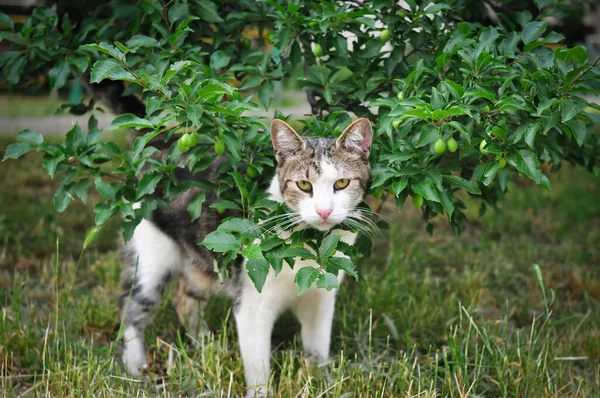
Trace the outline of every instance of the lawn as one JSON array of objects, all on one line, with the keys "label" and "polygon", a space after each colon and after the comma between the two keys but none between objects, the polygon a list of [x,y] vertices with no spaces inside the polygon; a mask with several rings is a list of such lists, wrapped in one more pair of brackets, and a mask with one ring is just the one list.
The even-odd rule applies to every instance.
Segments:
[{"label": "lawn", "polygon": [[[600,396],[600,181],[585,171],[566,166],[551,177],[553,192],[516,180],[500,214],[490,210],[479,219],[477,202],[469,203],[470,225],[460,237],[455,236],[442,218],[435,219],[434,235],[429,236],[418,211],[408,201],[401,214],[385,203],[381,212],[392,221],[382,240],[375,242],[373,256],[360,261],[358,283],[348,277],[338,296],[332,341],[331,362],[326,368],[311,367],[302,356],[297,322],[288,314],[276,325],[272,385],[277,396],[292,397],[510,396]],[[169,300],[163,300],[163,307],[147,335],[151,365],[148,379],[131,380],[117,362],[119,262],[115,251],[118,220],[108,225],[82,255],[84,236],[93,223],[92,203],[99,198],[91,196],[87,205],[75,203],[62,215],[52,210],[54,182],[43,173],[40,156],[31,153],[20,160],[0,163],[0,298],[3,310],[0,319],[0,390],[6,396],[239,396],[244,392],[242,367],[229,303],[219,299],[211,300],[208,323],[215,333],[196,350],[185,337]],[[8,141],[0,143],[1,154]]]}]

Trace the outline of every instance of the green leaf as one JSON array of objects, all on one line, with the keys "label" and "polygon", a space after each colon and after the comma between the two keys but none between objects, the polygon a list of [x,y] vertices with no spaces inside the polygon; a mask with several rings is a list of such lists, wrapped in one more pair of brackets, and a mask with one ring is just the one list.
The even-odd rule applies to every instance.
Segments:
[{"label": "green leaf", "polygon": [[84,48],[88,48],[93,49],[99,51],[116,59],[120,59],[125,55],[118,49],[113,46],[103,42],[102,42],[98,44],[87,44],[81,47]]},{"label": "green leaf", "polygon": [[496,101],[496,96],[494,91],[487,87],[481,86],[480,84],[476,86],[469,89],[464,93],[463,97],[470,97],[483,98],[487,99],[493,103],[497,102]]},{"label": "green leaf", "polygon": [[324,288],[328,291],[339,287],[339,283],[336,275],[328,272],[324,274],[319,274],[319,275],[316,286],[319,288]]},{"label": "green leaf", "polygon": [[223,68],[228,65],[231,59],[231,56],[230,56],[223,51],[222,50],[218,50],[211,55],[210,60],[210,67],[213,69],[218,70]]},{"label": "green leaf", "polygon": [[217,10],[217,6],[212,1],[206,0],[197,0],[196,3],[198,9],[198,13],[201,18],[207,22],[216,23],[223,22],[223,19],[219,15]]},{"label": "green leaf", "polygon": [[260,236],[260,227],[253,222],[249,220],[240,218],[232,218],[225,221],[220,225],[219,224],[218,230],[226,232],[237,232],[245,235],[252,236]]},{"label": "green leaf", "polygon": [[329,81],[334,84],[338,84],[346,80],[351,77],[352,77],[353,73],[349,68],[345,67],[341,67],[330,76]]},{"label": "green leaf", "polygon": [[506,36],[502,41],[499,46],[500,53],[505,56],[513,56],[516,52],[518,43],[520,39],[519,35],[513,31],[506,35]]},{"label": "green leaf", "polygon": [[472,194],[479,195],[481,194],[481,190],[479,188],[476,183],[467,180],[457,176],[447,174],[443,174],[443,179],[447,180],[452,184]]},{"label": "green leaf", "polygon": [[22,130],[18,135],[16,139],[17,141],[33,145],[39,145],[43,143],[44,139],[41,133],[28,129],[24,130]]},{"label": "green leaf", "polygon": [[143,175],[137,186],[136,201],[147,195],[154,193],[157,185],[160,181],[162,177],[162,175],[158,173],[148,173]]},{"label": "green leaf", "polygon": [[54,196],[54,207],[57,212],[62,213],[68,206],[72,198],[70,193],[66,189],[63,185],[57,191]]},{"label": "green leaf", "polygon": [[246,264],[247,271],[250,278],[254,284],[258,292],[261,292],[269,272],[269,262],[264,258],[258,258],[256,259],[249,259]]},{"label": "green leaf", "polygon": [[52,68],[50,70],[48,74],[50,79],[50,86],[51,90],[61,89],[65,84],[68,77],[71,71],[69,64],[65,60],[61,60]]},{"label": "green leaf", "polygon": [[14,31],[14,24],[12,20],[8,15],[4,13],[0,13],[0,25],[3,25],[9,29],[9,30]]},{"label": "green leaf", "polygon": [[332,257],[328,260],[327,267],[328,270],[334,270],[336,275],[340,270],[346,271],[344,272],[358,280],[358,275],[354,263],[349,259],[345,257]]},{"label": "green leaf", "polygon": [[117,192],[117,188],[114,185],[101,180],[102,179],[98,178],[95,181],[95,186],[97,190],[104,199],[109,200],[114,200]]},{"label": "green leaf", "polygon": [[298,286],[298,295],[305,293],[318,278],[321,272],[316,268],[310,267],[302,267],[296,274],[294,281]]},{"label": "green leaf", "polygon": [[455,121],[451,121],[445,124],[448,125],[459,131],[460,134],[465,136],[469,142],[471,138],[471,134],[468,128],[459,122]]},{"label": "green leaf", "polygon": [[206,236],[204,240],[201,244],[210,249],[216,252],[224,252],[238,250],[240,249],[240,243],[236,237],[229,233],[217,230],[212,232]]},{"label": "green leaf", "polygon": [[206,192],[202,191],[195,195],[193,200],[188,203],[187,210],[191,217],[191,222],[193,222],[201,216],[202,212],[202,205],[206,198]]},{"label": "green leaf", "polygon": [[541,182],[542,174],[537,156],[532,151],[528,150],[519,150],[512,153],[506,158],[510,161],[512,161],[517,169],[527,175],[527,176],[538,184]]},{"label": "green leaf", "polygon": [[535,22],[530,22],[526,24],[521,35],[522,40],[524,44],[528,44],[536,40],[543,34],[547,27],[547,23],[545,22],[533,21]]},{"label": "green leaf", "polygon": [[84,72],[88,69],[90,60],[87,56],[79,56],[74,54],[70,54],[67,59],[68,62],[73,68],[77,77],[81,76]]},{"label": "green leaf", "polygon": [[239,205],[234,202],[227,200],[221,199],[217,199],[209,206],[212,208],[216,208],[231,209],[236,210],[240,209]]},{"label": "green leaf", "polygon": [[568,50],[572,58],[573,59],[579,64],[586,64],[588,60],[588,53],[587,49],[583,46],[580,45],[572,48]]},{"label": "green leaf", "polygon": [[415,144],[416,147],[422,147],[431,143],[435,141],[441,137],[441,130],[439,126],[433,126],[428,124],[423,127],[421,131]]},{"label": "green leaf", "polygon": [[270,106],[274,93],[274,87],[273,83],[269,80],[265,80],[260,86],[258,95],[261,102],[266,110],[268,110]]},{"label": "green leaf", "polygon": [[84,204],[87,202],[88,190],[89,179],[88,178],[84,178],[80,180],[75,184],[74,193]]},{"label": "green leaf", "polygon": [[584,101],[580,100],[576,102],[565,99],[561,99],[561,123],[565,123],[572,119],[580,112],[586,107],[587,103]]},{"label": "green leaf", "polygon": [[304,247],[290,247],[281,252],[280,255],[282,257],[291,257],[293,258],[298,257],[302,259],[316,259],[315,255],[308,249]]},{"label": "green leaf", "polygon": [[6,76],[7,80],[12,84],[16,84],[20,81],[21,73],[25,65],[26,61],[26,57],[19,57],[8,62],[6,66],[9,68],[8,74]]},{"label": "green leaf", "polygon": [[341,235],[334,235],[330,234],[324,238],[319,248],[319,256],[321,261],[324,261],[330,257],[335,253],[337,246],[339,242],[342,237]]},{"label": "green leaf", "polygon": [[183,3],[176,3],[169,7],[168,14],[168,19],[171,24],[172,24],[183,17],[189,14],[188,4],[181,2]]},{"label": "green leaf", "polygon": [[13,143],[8,146],[4,154],[3,160],[13,159],[17,159],[24,154],[33,150],[34,149],[30,144],[26,143]]},{"label": "green leaf", "polygon": [[454,200],[452,195],[449,191],[445,190],[440,192],[440,195],[441,203],[448,216],[449,220],[451,218],[454,211]]},{"label": "green leaf", "polygon": [[245,258],[250,259],[257,259],[264,258],[264,256],[261,248],[260,243],[257,243],[253,242],[247,246],[240,252]]},{"label": "green leaf", "polygon": [[43,156],[42,163],[43,166],[51,178],[53,178],[55,173],[56,169],[60,163],[62,161],[67,157],[62,153],[57,155],[53,155],[49,153],[47,153]]},{"label": "green leaf", "polygon": [[92,68],[90,81],[93,83],[98,83],[106,79],[115,80],[123,80],[133,82],[138,82],[133,75],[125,69],[123,65],[118,61],[114,59],[107,59],[98,61],[94,64]]},{"label": "green leaf", "polygon": [[141,128],[153,128],[153,124],[148,120],[142,119],[133,114],[127,113],[129,114],[122,114],[113,119],[107,130],[113,130],[125,128],[130,128],[134,127],[137,131]]},{"label": "green leaf", "polygon": [[127,41],[126,46],[133,50],[140,47],[155,47],[159,46],[159,42],[155,39],[151,37],[139,34],[137,34]]},{"label": "green leaf", "polygon": [[436,202],[441,202],[437,191],[431,179],[422,175],[415,178],[411,178],[411,187],[414,192],[420,194],[424,199]]},{"label": "green leaf", "polygon": [[586,126],[584,122],[578,119],[570,119],[566,124],[575,138],[577,144],[581,147],[585,141],[587,130]]}]

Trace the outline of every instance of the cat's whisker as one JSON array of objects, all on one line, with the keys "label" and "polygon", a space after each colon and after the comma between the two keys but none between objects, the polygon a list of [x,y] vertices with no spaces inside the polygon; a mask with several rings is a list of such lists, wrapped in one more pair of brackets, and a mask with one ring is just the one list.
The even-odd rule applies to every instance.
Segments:
[{"label": "cat's whisker", "polygon": [[355,220],[350,219],[346,219],[342,224],[342,225],[346,225],[351,228],[356,230],[357,232],[362,234],[366,236],[369,240],[374,241],[376,237],[372,231],[371,230]]},{"label": "cat's whisker", "polygon": [[356,224],[355,227],[360,226],[363,232],[368,231],[370,236],[374,238],[379,238],[384,237],[380,229],[372,220],[365,216],[360,214],[354,214],[349,216],[346,220]]}]

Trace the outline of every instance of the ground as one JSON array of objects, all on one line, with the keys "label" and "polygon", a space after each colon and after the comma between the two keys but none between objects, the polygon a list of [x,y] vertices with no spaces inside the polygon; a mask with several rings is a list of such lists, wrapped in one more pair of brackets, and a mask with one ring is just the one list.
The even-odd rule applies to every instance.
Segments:
[{"label": "ground", "polygon": [[[388,397],[413,396],[571,396],[588,397],[600,395],[600,210],[600,182],[586,171],[566,166],[551,176],[552,192],[517,179],[510,187],[511,193],[502,205],[502,215],[491,210],[479,219],[477,202],[468,201],[470,223],[462,236],[454,236],[443,218],[436,218],[434,234],[429,236],[418,211],[408,201],[399,215],[392,206],[383,206],[383,214],[392,221],[383,238],[376,242],[371,258],[359,260],[359,282],[347,278],[339,294],[334,323],[330,364],[324,368],[311,367],[301,354],[297,322],[288,314],[278,323],[274,337],[272,386],[277,396]],[[208,321],[214,335],[197,350],[185,339],[169,300],[164,300],[161,312],[147,334],[151,365],[150,377],[142,381],[129,378],[117,362],[119,326],[117,315],[119,264],[115,251],[118,221],[109,224],[82,254],[83,239],[93,223],[92,204],[73,203],[63,215],[52,210],[53,182],[43,173],[39,154],[30,154],[22,159],[0,163],[0,361],[0,390],[6,396],[238,396],[243,393],[243,372],[229,302],[214,299],[210,304]],[[3,138],[0,144],[1,154],[11,138]]]}]

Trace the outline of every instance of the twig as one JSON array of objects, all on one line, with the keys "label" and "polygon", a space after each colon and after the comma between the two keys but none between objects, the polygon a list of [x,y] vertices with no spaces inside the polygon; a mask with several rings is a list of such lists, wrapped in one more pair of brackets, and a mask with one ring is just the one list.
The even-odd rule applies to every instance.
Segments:
[{"label": "twig", "polygon": [[163,10],[163,18],[167,27],[169,35],[173,34],[172,33],[171,25],[169,23],[167,13],[167,7],[170,2],[168,4],[164,2],[166,1],[164,0],[162,0]]},{"label": "twig", "polygon": [[567,92],[571,87],[571,86],[579,80],[584,76],[592,69],[597,66],[600,65],[600,57],[595,60],[595,61],[592,65],[583,71],[582,72],[578,77],[571,82],[567,88]]}]

